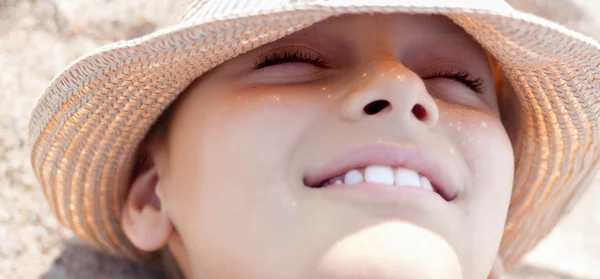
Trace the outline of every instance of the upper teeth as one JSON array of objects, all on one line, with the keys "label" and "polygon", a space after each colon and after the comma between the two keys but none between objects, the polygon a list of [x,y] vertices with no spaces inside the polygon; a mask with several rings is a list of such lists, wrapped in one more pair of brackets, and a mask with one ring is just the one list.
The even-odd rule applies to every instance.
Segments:
[{"label": "upper teeth", "polygon": [[[387,166],[367,166],[364,171],[356,170],[351,170],[346,173],[343,178],[343,184],[350,185],[359,184],[364,182],[391,185],[404,186],[421,187],[425,189],[433,191],[433,188],[428,178],[419,175],[416,171],[404,168],[394,168]],[[334,184],[342,184],[341,178],[330,182]]]}]

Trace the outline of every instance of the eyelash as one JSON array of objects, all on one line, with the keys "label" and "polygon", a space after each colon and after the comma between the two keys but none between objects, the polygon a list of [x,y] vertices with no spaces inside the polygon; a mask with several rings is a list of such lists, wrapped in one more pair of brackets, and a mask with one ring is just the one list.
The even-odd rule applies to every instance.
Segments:
[{"label": "eyelash", "polygon": [[474,77],[469,73],[465,71],[444,70],[430,75],[422,78],[425,79],[442,78],[454,80],[462,83],[478,94],[483,94],[484,88],[483,82],[482,78],[478,77]]},{"label": "eyelash", "polygon": [[293,50],[277,51],[272,52],[260,57],[254,64],[253,69],[259,69],[280,64],[296,62],[308,63],[323,68],[328,68],[327,61],[324,57],[320,56],[314,57],[311,55],[298,49]]},{"label": "eyelash", "polygon": [[[253,69],[257,70],[271,66],[288,63],[298,62],[312,64],[321,68],[329,68],[327,61],[324,57],[320,56],[314,57],[311,55],[298,49],[292,50],[274,51],[260,57],[254,62]],[[472,75],[465,71],[443,70],[422,78],[425,79],[441,78],[454,80],[462,83],[478,94],[483,94],[484,89],[483,80],[479,77],[473,77]]]}]

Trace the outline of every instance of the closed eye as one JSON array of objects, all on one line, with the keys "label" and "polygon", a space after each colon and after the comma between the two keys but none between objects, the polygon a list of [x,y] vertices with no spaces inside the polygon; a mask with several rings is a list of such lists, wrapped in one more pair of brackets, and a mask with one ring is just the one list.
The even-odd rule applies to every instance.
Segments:
[{"label": "closed eye", "polygon": [[484,90],[483,79],[479,77],[474,77],[469,73],[465,71],[444,70],[427,76],[423,77],[424,80],[429,79],[434,79],[438,78],[449,79],[457,81],[465,85],[478,94],[483,94]]},{"label": "closed eye", "polygon": [[286,48],[282,49],[277,49],[266,54],[261,56],[254,62],[253,69],[259,69],[286,63],[304,63],[311,64],[318,67],[323,68],[329,68],[327,64],[326,58],[320,55],[308,51],[300,48]]}]

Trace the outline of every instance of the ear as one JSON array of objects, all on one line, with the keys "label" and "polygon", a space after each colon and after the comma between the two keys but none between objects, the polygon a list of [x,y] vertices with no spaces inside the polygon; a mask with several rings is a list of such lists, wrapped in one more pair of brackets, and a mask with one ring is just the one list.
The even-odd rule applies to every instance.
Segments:
[{"label": "ear", "polygon": [[501,258],[498,256],[487,279],[501,279],[504,274],[504,267]]},{"label": "ear", "polygon": [[152,162],[141,170],[134,172],[134,177],[123,212],[121,223],[123,229],[126,235],[135,247],[143,251],[157,251],[166,245],[169,238],[173,231],[173,226],[161,203],[156,191],[159,179],[156,167]]}]

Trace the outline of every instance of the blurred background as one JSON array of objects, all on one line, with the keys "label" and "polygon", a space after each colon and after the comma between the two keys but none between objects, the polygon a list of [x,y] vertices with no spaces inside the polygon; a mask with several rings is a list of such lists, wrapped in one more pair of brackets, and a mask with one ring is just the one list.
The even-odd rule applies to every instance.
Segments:
[{"label": "blurred background", "polygon": [[[99,46],[118,40],[134,38],[153,31],[171,21],[176,11],[169,0],[126,0],[0,0],[0,278],[37,278],[46,271],[60,252],[62,241],[70,236],[70,232],[62,228],[53,216],[31,171],[26,143],[28,119],[36,100],[50,80],[73,60]],[[576,207],[545,240],[527,256],[520,267],[506,277],[513,279],[531,278],[542,279],[600,279],[600,176]],[[515,7],[555,21],[600,40],[600,0],[508,0]]]}]

